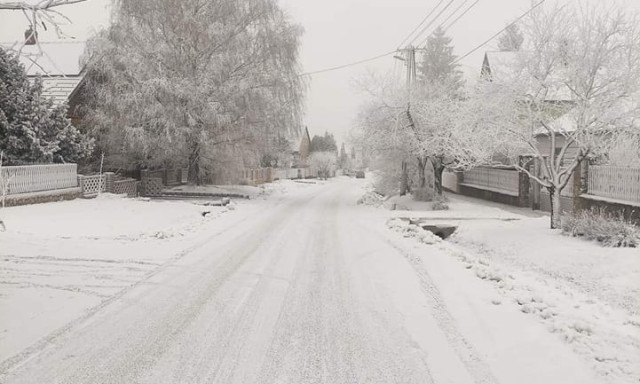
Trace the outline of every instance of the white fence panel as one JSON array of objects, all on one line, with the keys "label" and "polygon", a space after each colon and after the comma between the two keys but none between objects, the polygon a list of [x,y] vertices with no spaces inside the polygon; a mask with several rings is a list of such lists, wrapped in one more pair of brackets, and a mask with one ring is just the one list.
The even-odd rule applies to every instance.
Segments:
[{"label": "white fence panel", "polygon": [[78,187],[77,172],[77,164],[49,164],[47,165],[7,166],[2,167],[2,173],[1,178],[3,183],[7,183],[7,195],[71,188]]},{"label": "white fence panel", "polygon": [[463,184],[472,186],[481,189],[491,190],[501,192],[505,192],[517,196],[519,193],[519,172],[515,170],[511,170],[483,167],[478,167],[464,173],[463,178]]},{"label": "white fence panel", "polygon": [[588,173],[588,194],[606,198],[635,202],[640,202],[640,168],[633,168],[606,166],[590,166]]}]

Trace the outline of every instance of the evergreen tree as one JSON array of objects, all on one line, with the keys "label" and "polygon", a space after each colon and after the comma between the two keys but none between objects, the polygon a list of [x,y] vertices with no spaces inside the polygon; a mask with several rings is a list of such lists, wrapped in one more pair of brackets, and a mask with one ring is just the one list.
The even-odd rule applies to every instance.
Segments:
[{"label": "evergreen tree", "polygon": [[340,168],[344,168],[347,166],[348,162],[348,155],[347,155],[344,143],[342,143],[340,151],[339,162],[339,164]]},{"label": "evergreen tree", "polygon": [[332,133],[325,132],[324,136],[320,136],[316,135],[312,138],[310,146],[310,152],[336,152],[338,151],[336,142],[334,137]]},{"label": "evergreen tree", "polygon": [[462,73],[459,68],[459,65],[454,63],[457,58],[453,53],[452,39],[446,35],[443,29],[439,27],[428,37],[425,51],[422,62],[419,66],[419,77],[420,81],[427,84],[432,83],[445,84],[450,85],[452,90],[457,90],[461,88],[463,84]]},{"label": "evergreen tree", "polygon": [[29,163],[74,162],[88,155],[92,149],[92,141],[88,139],[74,127],[66,116],[67,105],[54,107],[52,101],[42,97],[42,81],[37,77],[33,83],[29,81],[23,67],[15,56],[0,48],[0,151],[4,153],[7,164],[15,165]]},{"label": "evergreen tree", "polygon": [[518,51],[522,45],[524,41],[524,37],[516,24],[510,24],[506,29],[500,37],[498,41],[498,47],[500,51]]}]

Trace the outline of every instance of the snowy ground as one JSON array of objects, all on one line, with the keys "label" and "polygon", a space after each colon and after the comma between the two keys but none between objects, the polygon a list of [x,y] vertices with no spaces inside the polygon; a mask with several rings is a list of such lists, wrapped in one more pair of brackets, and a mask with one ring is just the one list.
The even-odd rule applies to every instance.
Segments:
[{"label": "snowy ground", "polygon": [[[450,194],[450,211],[430,211],[428,204],[411,201],[407,198],[394,198],[393,203],[406,210],[389,211],[387,217],[427,218],[429,223],[443,223],[459,225],[458,230],[449,241],[444,242],[401,220],[389,220],[388,226],[403,237],[410,238],[414,246],[431,256],[419,258],[427,270],[442,269],[443,257],[457,261],[457,270],[465,269],[467,273],[493,288],[492,294],[483,298],[497,306],[514,308],[543,324],[547,330],[568,345],[597,371],[606,383],[637,383],[640,378],[640,253],[638,249],[605,248],[596,243],[561,235],[560,231],[549,229],[549,217],[524,209],[520,209]],[[446,285],[452,283],[443,279],[441,283]],[[391,202],[384,202],[388,208]]]},{"label": "snowy ground", "polygon": [[[400,199],[395,206],[412,210],[399,211],[356,204],[368,181],[340,177],[331,181],[282,181],[267,185],[255,199],[239,200],[228,207],[210,207],[191,202],[134,200],[105,195],[96,200],[80,200],[6,209],[0,212],[9,230],[0,234],[0,381],[8,383],[45,382],[85,383],[98,382],[175,383],[179,382],[270,383],[551,383],[637,383],[640,360],[638,309],[639,256],[637,250],[612,250],[546,230],[548,218],[525,211],[462,198],[452,198],[451,211],[426,211],[427,205]],[[397,217],[426,217],[435,222],[459,224],[458,233],[448,242],[409,226]]]},{"label": "snowy ground", "polygon": [[206,241],[212,234],[248,219],[262,209],[263,202],[268,196],[278,201],[286,191],[299,189],[300,185],[284,182],[264,188],[244,186],[234,187],[206,188],[206,192],[232,191],[252,196],[254,200],[236,199],[227,207],[206,206],[207,200],[191,201],[160,201],[144,199],[131,199],[111,194],[103,194],[94,199],[78,199],[70,201],[5,208],[0,211],[0,216],[8,229],[0,234],[0,361],[14,356],[53,332],[107,304],[124,291],[155,272],[159,268]]}]

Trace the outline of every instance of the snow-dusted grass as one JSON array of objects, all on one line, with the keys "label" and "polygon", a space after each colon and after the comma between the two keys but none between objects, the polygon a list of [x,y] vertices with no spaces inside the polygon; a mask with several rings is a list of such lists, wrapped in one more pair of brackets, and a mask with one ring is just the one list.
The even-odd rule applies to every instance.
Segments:
[{"label": "snow-dusted grass", "polygon": [[[549,230],[549,217],[532,215],[531,211],[497,205],[479,200],[454,196],[450,200],[451,211],[433,211],[419,210],[419,204],[407,202],[406,210],[388,212],[393,217],[430,218],[435,223],[448,223],[460,226],[449,242],[424,242],[420,227],[399,231],[403,237],[415,237],[420,246],[429,249],[420,260],[431,269],[435,260],[426,256],[435,252],[446,254],[458,261],[458,268],[466,269],[469,276],[485,282],[494,289],[496,295],[490,299],[492,305],[513,307],[522,313],[535,319],[574,350],[598,372],[606,383],[635,383],[640,375],[640,254],[637,249],[602,248],[598,243],[563,236],[560,230]],[[398,231],[397,220],[391,220],[393,230]]]}]

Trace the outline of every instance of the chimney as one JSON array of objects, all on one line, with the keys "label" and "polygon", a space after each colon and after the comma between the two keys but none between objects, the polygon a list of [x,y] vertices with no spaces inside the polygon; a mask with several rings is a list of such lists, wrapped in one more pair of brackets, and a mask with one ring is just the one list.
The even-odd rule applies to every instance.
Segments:
[{"label": "chimney", "polygon": [[25,40],[25,45],[35,45],[37,42],[37,35],[38,37],[37,31],[34,31],[31,26],[24,32]]}]

